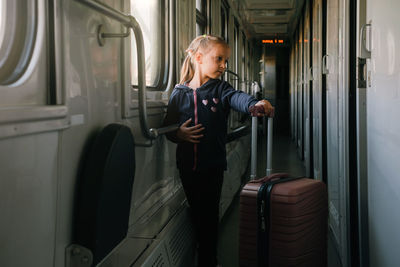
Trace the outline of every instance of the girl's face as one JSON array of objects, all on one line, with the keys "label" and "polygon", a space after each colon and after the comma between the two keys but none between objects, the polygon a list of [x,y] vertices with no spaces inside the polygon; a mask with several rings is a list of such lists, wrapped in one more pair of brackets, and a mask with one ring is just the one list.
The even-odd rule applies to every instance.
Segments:
[{"label": "girl's face", "polygon": [[214,44],[207,53],[200,53],[200,57],[196,58],[202,75],[205,78],[209,78],[216,79],[220,77],[224,72],[226,68],[227,61],[230,55],[230,48],[225,45],[221,44]]}]

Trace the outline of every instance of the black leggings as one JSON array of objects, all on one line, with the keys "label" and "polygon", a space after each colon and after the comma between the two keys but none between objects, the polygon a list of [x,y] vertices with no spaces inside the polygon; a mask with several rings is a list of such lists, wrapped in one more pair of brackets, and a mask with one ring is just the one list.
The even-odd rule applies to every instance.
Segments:
[{"label": "black leggings", "polygon": [[192,218],[196,233],[198,244],[199,267],[215,267],[217,264],[217,246],[218,234],[219,212],[219,205],[223,180],[223,174],[224,170],[221,168],[216,168],[202,171],[180,170],[180,176],[182,183],[190,208]]}]

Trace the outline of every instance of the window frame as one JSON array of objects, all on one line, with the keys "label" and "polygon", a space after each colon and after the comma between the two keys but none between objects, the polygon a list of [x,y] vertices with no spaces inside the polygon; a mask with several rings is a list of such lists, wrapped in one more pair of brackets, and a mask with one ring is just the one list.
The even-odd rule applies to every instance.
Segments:
[{"label": "window frame", "polygon": [[[162,44],[164,44],[160,46],[165,48],[160,50],[160,56],[161,60],[159,66],[159,74],[154,84],[152,85],[146,85],[146,89],[150,91],[164,91],[168,89],[167,87],[169,80],[169,72],[173,70],[171,70],[169,62],[173,59],[169,52],[171,43],[171,26],[170,28],[171,5],[170,1],[159,1],[160,7],[161,18],[159,27],[161,28],[161,34],[160,39]],[[132,84],[132,77],[130,80],[131,87],[134,89],[138,89],[138,84]],[[136,50],[131,49],[131,53],[136,53]],[[131,60],[129,64],[132,64]],[[132,70],[130,74],[132,76]]]},{"label": "window frame", "polygon": [[[61,77],[61,69],[59,59],[63,56],[61,47],[60,34],[61,24],[60,19],[55,19],[54,14],[61,12],[60,6],[53,1],[35,0],[36,26],[34,33],[36,38],[32,46],[32,51],[28,61],[26,69],[19,77],[16,81],[8,85],[1,85],[0,90],[0,96],[6,95],[6,101],[10,101],[5,105],[0,103],[0,139],[24,135],[56,131],[70,127],[72,124],[68,118],[68,108],[63,101],[65,101],[65,96],[62,90],[62,84],[61,79],[56,80],[56,75]],[[30,87],[34,87],[34,90],[43,94],[43,99],[34,99],[28,102],[24,99],[33,92],[25,90]],[[43,80],[40,84],[36,81],[39,79]],[[11,90],[13,92],[10,97]]]},{"label": "window frame", "polygon": [[[238,21],[236,17],[235,17],[233,23],[234,21],[233,38],[233,46],[234,44],[233,52],[233,56],[235,59],[234,66],[234,72],[240,75],[239,71],[240,53],[240,26]],[[237,90],[241,90],[239,88],[240,86],[240,82],[238,78],[235,82],[234,88]]]},{"label": "window frame", "polygon": [[[209,19],[209,6],[210,6],[207,0],[196,0],[196,34],[198,35],[207,34],[210,32],[210,29],[209,24],[210,26]],[[198,3],[197,1],[200,1],[201,9],[203,10],[199,10],[197,7]],[[197,27],[198,27],[203,31],[199,33],[197,33]]]},{"label": "window frame", "polygon": [[[222,20],[223,18],[221,15],[221,38],[222,36],[229,45],[229,5],[225,2],[227,1],[223,0],[221,3],[221,14],[224,14],[224,20]],[[224,81],[228,81],[228,74],[225,72],[224,76],[223,74],[223,79]],[[229,69],[230,63],[231,61],[229,60],[226,66],[227,69]]]},{"label": "window frame", "polygon": [[241,32],[241,54],[240,52],[241,60],[240,58],[241,66],[241,72],[242,82],[241,80],[242,85],[241,86],[243,91],[246,92],[247,92],[246,83],[246,46],[246,36],[243,31],[242,29]]}]

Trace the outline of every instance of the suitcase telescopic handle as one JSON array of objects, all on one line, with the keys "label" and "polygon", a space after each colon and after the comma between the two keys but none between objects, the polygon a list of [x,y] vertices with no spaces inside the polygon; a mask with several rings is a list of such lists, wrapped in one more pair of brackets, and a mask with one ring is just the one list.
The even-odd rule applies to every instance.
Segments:
[{"label": "suitcase telescopic handle", "polygon": [[[252,117],[252,125],[251,148],[251,169],[250,180],[254,180],[255,179],[257,175],[256,171],[257,167],[257,136],[258,118],[256,115],[258,111],[258,113],[262,113],[264,112],[259,110],[253,111],[253,109],[251,113]],[[268,121],[267,142],[267,158],[266,175],[269,176],[272,172],[272,153],[273,131],[273,119],[272,117],[268,117]]]},{"label": "suitcase telescopic handle", "polygon": [[256,166],[257,160],[257,136],[258,118],[255,116],[252,117],[252,122],[251,141],[251,169],[250,180],[255,180],[256,176],[256,172],[257,164]]},{"label": "suitcase telescopic handle", "polygon": [[272,158],[273,140],[273,117],[268,117],[268,121],[267,142],[267,159],[266,172],[266,176],[268,176],[272,174]]}]

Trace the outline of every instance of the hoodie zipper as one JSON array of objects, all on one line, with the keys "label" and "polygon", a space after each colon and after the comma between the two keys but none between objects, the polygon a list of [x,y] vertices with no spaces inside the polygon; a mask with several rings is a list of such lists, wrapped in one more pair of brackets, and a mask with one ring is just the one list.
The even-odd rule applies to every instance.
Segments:
[{"label": "hoodie zipper", "polygon": [[[197,95],[196,90],[193,90],[194,100],[194,112],[195,120],[194,124],[197,125],[198,123],[198,119],[197,102]],[[197,166],[197,145],[195,142],[194,147],[194,160],[193,171],[195,171]]]}]

